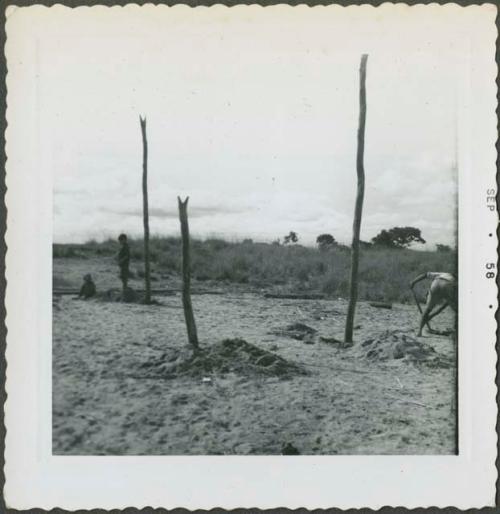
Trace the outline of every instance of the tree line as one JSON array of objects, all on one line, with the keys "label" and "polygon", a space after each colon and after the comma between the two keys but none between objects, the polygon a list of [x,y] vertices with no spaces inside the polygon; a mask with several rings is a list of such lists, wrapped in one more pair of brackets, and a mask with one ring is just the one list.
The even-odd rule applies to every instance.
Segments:
[{"label": "tree line", "polygon": [[[412,244],[425,244],[426,242],[422,235],[421,230],[415,227],[408,226],[406,227],[394,227],[390,229],[383,229],[374,237],[369,242],[365,241],[360,241],[360,246],[365,248],[374,247],[397,249],[409,248]],[[336,247],[345,246],[338,242],[332,234],[324,233],[317,236],[316,243],[320,250],[327,250]],[[299,243],[299,236],[295,231],[291,231],[283,237],[283,243],[279,238],[273,243],[287,245]],[[442,244],[436,244],[436,251],[441,252],[449,252],[453,250],[450,246]]]}]

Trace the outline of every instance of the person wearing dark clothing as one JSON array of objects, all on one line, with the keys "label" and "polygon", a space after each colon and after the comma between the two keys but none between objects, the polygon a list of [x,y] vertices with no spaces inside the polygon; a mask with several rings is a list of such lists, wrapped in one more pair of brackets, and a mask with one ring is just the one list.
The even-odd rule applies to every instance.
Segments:
[{"label": "person wearing dark clothing", "polygon": [[79,298],[87,299],[92,297],[95,296],[96,292],[96,288],[95,283],[94,283],[90,274],[86,274],[83,278],[84,282],[80,290],[78,297]]},{"label": "person wearing dark clothing", "polygon": [[118,263],[120,270],[120,278],[122,282],[123,286],[123,290],[127,289],[129,274],[130,252],[127,240],[127,236],[124,234],[120,234],[118,240],[121,246],[120,250],[117,256]]}]

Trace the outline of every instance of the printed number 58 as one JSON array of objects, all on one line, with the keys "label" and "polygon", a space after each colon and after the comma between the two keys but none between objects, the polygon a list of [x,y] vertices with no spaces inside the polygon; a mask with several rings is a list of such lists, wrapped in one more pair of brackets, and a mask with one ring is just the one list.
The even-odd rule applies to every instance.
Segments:
[{"label": "printed number 58", "polygon": [[[495,277],[495,273],[492,271],[487,271],[486,274],[486,278],[490,279]],[[492,270],[495,269],[495,264],[493,263],[487,263],[486,265],[486,269],[488,270]]]}]

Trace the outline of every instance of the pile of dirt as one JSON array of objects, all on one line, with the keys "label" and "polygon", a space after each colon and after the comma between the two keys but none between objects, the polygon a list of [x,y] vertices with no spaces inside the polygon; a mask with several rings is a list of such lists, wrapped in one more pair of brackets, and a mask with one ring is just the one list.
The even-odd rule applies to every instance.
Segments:
[{"label": "pile of dirt", "polygon": [[425,365],[429,367],[440,368],[450,368],[453,364],[451,359],[447,356],[437,352],[433,347],[426,343],[418,340],[401,330],[385,331],[377,337],[365,340],[358,349],[360,355],[368,360],[373,361],[401,360],[408,363]]},{"label": "pile of dirt", "polygon": [[276,335],[284,337],[287,337],[308,343],[314,342],[315,335],[317,334],[317,330],[304,324],[300,323],[294,323],[282,328],[276,329],[270,332],[272,335]]},{"label": "pile of dirt", "polygon": [[283,378],[288,378],[300,374],[307,374],[304,368],[288,361],[277,355],[257,347],[241,339],[226,339],[207,348],[201,348],[195,352],[185,349],[175,350],[165,353],[158,359],[142,363],[141,368],[149,378],[155,376],[166,378],[173,378],[183,376],[197,378],[203,378],[214,373],[220,374],[233,373],[244,375],[258,375],[277,376]]}]

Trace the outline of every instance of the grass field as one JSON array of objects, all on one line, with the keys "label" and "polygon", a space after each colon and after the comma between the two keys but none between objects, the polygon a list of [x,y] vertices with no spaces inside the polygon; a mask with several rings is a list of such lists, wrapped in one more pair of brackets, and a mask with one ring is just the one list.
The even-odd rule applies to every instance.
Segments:
[{"label": "grass field", "polygon": [[[246,284],[249,288],[276,289],[293,292],[315,292],[338,298],[348,298],[350,263],[350,248],[340,245],[327,250],[297,245],[282,245],[254,242],[247,240],[240,242],[229,242],[221,239],[193,240],[192,242],[192,270],[194,280],[216,282],[220,284]],[[359,278],[359,296],[360,300],[385,301],[406,303],[412,301],[409,283],[418,274],[429,271],[456,272],[456,252],[417,251],[408,249],[394,249],[369,247],[361,250]],[[150,253],[153,275],[176,275],[180,274],[181,258],[180,239],[173,237],[155,237],[150,240]],[[118,245],[113,239],[98,243],[93,241],[82,244],[53,244],[53,256],[57,259],[88,259],[111,258],[118,250]],[[139,278],[143,272],[143,240],[129,240],[131,252],[131,269]]]}]

